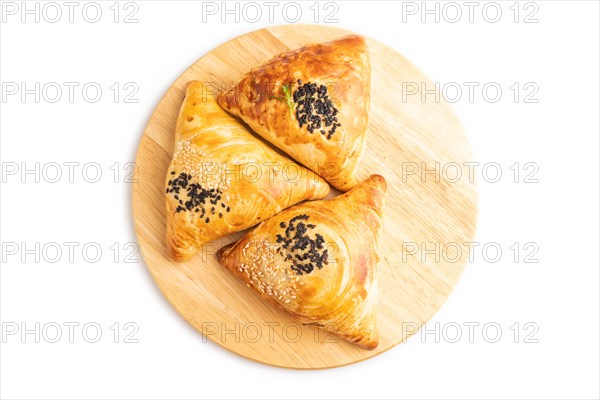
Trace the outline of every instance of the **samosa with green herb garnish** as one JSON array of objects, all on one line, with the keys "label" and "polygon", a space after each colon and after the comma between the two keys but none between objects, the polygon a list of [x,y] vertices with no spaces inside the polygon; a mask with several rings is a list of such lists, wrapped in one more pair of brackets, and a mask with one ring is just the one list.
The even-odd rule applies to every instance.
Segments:
[{"label": "samosa with green herb garnish", "polygon": [[258,134],[305,166],[316,172],[339,190],[347,191],[356,185],[356,171],[364,149],[370,102],[370,68],[368,52],[364,38],[354,35],[321,44],[313,44],[278,55],[263,65],[252,70],[244,76],[230,89],[220,95],[218,102],[224,109],[239,117]]}]

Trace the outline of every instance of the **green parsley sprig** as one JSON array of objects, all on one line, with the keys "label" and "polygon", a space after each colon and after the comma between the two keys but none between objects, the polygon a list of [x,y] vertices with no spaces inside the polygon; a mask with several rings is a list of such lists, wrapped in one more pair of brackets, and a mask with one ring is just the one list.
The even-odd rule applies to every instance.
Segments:
[{"label": "green parsley sprig", "polygon": [[290,116],[291,117],[293,116],[293,112],[294,104],[291,86],[292,85],[288,83],[288,84],[280,86],[283,93],[283,96],[271,96],[272,99],[276,99],[283,102],[287,104],[288,108],[289,108]]}]

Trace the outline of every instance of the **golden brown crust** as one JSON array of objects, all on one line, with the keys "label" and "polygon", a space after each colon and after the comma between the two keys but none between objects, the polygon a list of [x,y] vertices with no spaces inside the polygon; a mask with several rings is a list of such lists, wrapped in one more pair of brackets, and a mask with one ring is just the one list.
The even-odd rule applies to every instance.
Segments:
[{"label": "golden brown crust", "polygon": [[185,261],[198,252],[204,243],[252,226],[302,200],[324,198],[330,190],[326,182],[315,174],[281,155],[255,137],[238,121],[219,107],[216,101],[201,82],[193,81],[186,86],[186,93],[177,122],[175,151],[165,181],[167,216],[167,243],[170,254],[177,261]]},{"label": "golden brown crust", "polygon": [[[370,101],[370,67],[367,47],[363,37],[352,35],[327,43],[309,45],[277,56],[263,65],[250,71],[233,87],[221,95],[218,100],[223,108],[243,119],[254,131],[304,165],[316,172],[341,191],[349,190],[356,184],[355,173],[364,147]],[[305,84],[310,82],[325,86],[330,100],[337,110],[336,117],[339,124],[330,138],[320,132],[323,127],[326,134],[331,127],[322,126],[311,133],[307,130],[307,125],[299,126],[297,111],[302,108],[295,104],[291,113],[287,102],[281,100],[284,85],[289,85],[293,93],[300,87],[298,80]]]},{"label": "golden brown crust", "polygon": [[374,175],[350,191],[333,199],[308,202],[290,208],[263,222],[236,243],[225,247],[218,254],[219,262],[259,293],[266,300],[291,314],[302,323],[316,325],[366,349],[374,349],[378,343],[378,334],[376,326],[377,291],[377,254],[381,229],[386,185],[385,178]]}]

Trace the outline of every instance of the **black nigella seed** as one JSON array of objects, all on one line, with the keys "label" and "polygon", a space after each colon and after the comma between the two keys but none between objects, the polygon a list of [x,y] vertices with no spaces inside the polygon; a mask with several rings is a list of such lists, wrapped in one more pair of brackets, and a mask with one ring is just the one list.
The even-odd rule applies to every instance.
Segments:
[{"label": "black nigella seed", "polygon": [[230,212],[230,207],[228,206],[226,210],[228,212]]},{"label": "black nigella seed", "polygon": [[[289,220],[287,224],[284,222],[280,222],[279,226],[285,229],[285,238],[282,234],[277,234],[277,243],[283,243],[277,250],[284,259],[292,262],[291,268],[297,275],[308,274],[312,273],[315,268],[322,269],[323,265],[327,265],[327,259],[328,255],[327,250],[320,251],[323,247],[324,240],[323,236],[317,233],[314,239],[308,235],[308,229],[314,229],[316,225],[303,222],[308,220],[309,216],[305,214],[301,214],[295,216]],[[286,250],[286,255],[282,252]]]},{"label": "black nigella seed", "polygon": [[219,213],[219,217],[222,218],[223,216],[223,214],[221,213]]},{"label": "black nigella seed", "polygon": [[[199,184],[191,181],[192,175],[181,172],[178,176],[168,181],[166,193],[175,193],[174,197],[179,204],[175,212],[190,211],[198,212],[202,210],[202,219],[206,211],[203,205],[210,203],[214,205],[218,204],[218,200],[220,200],[222,191],[218,189],[212,189],[208,190],[204,188]],[[175,171],[171,171],[171,175],[175,175]],[[222,207],[226,206],[222,202]],[[214,213],[214,206],[212,212]]]},{"label": "black nigella seed", "polygon": [[209,223],[210,219],[208,216],[205,221],[207,223]]},{"label": "black nigella seed", "polygon": [[[326,85],[319,85],[309,82],[303,85],[301,80],[297,80],[299,87],[292,95],[296,108],[295,116],[301,129],[304,125],[311,135],[315,130],[319,130],[322,135],[327,139],[331,139],[331,137],[335,132],[335,127],[341,125],[338,121],[336,116],[338,111],[329,98]],[[320,128],[324,125],[331,128],[329,130]]]}]

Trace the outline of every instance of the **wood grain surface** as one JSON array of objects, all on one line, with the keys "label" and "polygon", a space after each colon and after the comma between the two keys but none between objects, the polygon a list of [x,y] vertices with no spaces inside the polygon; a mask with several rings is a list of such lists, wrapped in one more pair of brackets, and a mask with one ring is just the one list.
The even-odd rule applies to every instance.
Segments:
[{"label": "wood grain surface", "polygon": [[224,269],[215,258],[219,248],[241,237],[241,232],[208,244],[189,262],[179,264],[168,259],[165,242],[166,226],[164,180],[174,146],[174,129],[186,82],[198,79],[220,88],[229,87],[244,73],[279,53],[310,43],[332,40],[350,33],[336,28],[306,25],[289,25],[260,30],[239,37],[220,46],[201,58],[175,81],[153,113],[142,138],[137,155],[138,179],[133,188],[133,212],[135,228],[146,266],[163,294],[181,316],[211,340],[242,356],[271,365],[302,369],[313,369],[339,366],[370,358],[402,342],[439,309],[457,282],[468,259],[468,248],[465,244],[473,239],[477,213],[475,184],[464,178],[455,182],[453,168],[471,160],[470,147],[459,122],[447,104],[432,96],[402,95],[407,83],[433,85],[424,75],[397,52],[376,41],[368,39],[372,68],[371,106],[365,152],[357,174],[361,181],[373,173],[382,174],[389,182],[380,254],[378,323],[381,344],[373,351],[364,350],[315,328],[299,325],[282,312],[273,308]]}]

